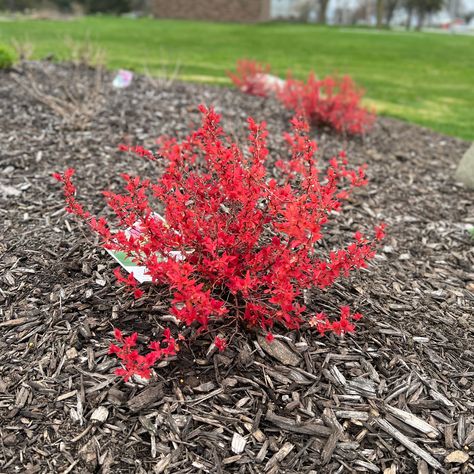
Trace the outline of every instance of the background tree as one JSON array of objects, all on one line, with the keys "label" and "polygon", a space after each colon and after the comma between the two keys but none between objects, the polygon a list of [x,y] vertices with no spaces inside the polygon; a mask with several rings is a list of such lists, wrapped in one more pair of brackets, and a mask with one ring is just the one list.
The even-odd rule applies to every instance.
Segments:
[{"label": "background tree", "polygon": [[378,28],[382,28],[383,22],[384,4],[384,0],[376,0],[376,27]]},{"label": "background tree", "polygon": [[317,22],[320,24],[326,24],[327,22],[327,10],[329,2],[329,0],[319,0],[319,6],[318,11]]},{"label": "background tree", "polygon": [[416,8],[416,4],[417,0],[404,0],[404,5],[406,12],[407,16],[406,21],[405,27],[406,25],[406,30],[409,30],[411,27],[413,16],[413,14]]},{"label": "background tree", "polygon": [[465,10],[465,6],[463,0],[445,0],[445,4],[446,9],[453,19],[454,18],[460,18]]},{"label": "background tree", "polygon": [[24,11],[30,9],[40,9],[43,7],[55,7],[61,11],[68,12],[73,11],[74,4],[83,6],[87,13],[110,13],[119,14],[129,12],[132,8],[136,9],[140,6],[146,7],[146,0],[0,0],[0,10],[19,11]]},{"label": "background tree", "polygon": [[355,8],[352,12],[351,19],[351,24],[357,24],[361,22],[365,22],[368,20],[369,14],[370,9],[368,0],[358,0],[357,4]]},{"label": "background tree", "polygon": [[131,10],[133,11],[146,13],[149,12],[150,5],[148,0],[131,0],[130,5]]},{"label": "background tree", "polygon": [[399,0],[385,0],[385,7],[384,11],[385,15],[385,25],[386,27],[390,27],[394,14],[395,11],[399,3]]},{"label": "background tree", "polygon": [[35,7],[39,3],[32,0],[0,0],[0,10],[17,11],[23,11]]},{"label": "background tree", "polygon": [[313,11],[316,11],[318,2],[317,0],[304,0],[299,2],[296,8],[297,8],[297,12],[299,20],[304,22],[308,22]]},{"label": "background tree", "polygon": [[427,15],[438,12],[443,6],[444,0],[413,0],[415,5],[415,10],[417,14],[417,21],[416,30],[420,31],[424,24]]},{"label": "background tree", "polygon": [[82,0],[81,4],[83,4],[85,8],[87,13],[108,13],[119,14],[129,12],[131,9],[131,0]]},{"label": "background tree", "polygon": [[52,0],[50,3],[54,5],[59,11],[64,12],[71,12],[73,9],[73,2],[70,0]]}]

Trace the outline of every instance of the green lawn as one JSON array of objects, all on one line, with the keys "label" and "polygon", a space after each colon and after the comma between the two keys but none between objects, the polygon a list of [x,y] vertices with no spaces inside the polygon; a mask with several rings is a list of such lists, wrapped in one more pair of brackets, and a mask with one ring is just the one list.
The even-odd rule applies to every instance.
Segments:
[{"label": "green lawn", "polygon": [[79,41],[89,37],[91,41],[106,50],[108,65],[113,68],[121,67],[141,71],[147,69],[153,73],[160,73],[166,64],[171,71],[178,60],[181,65],[180,74],[182,79],[227,84],[226,70],[233,68],[238,58],[247,57],[270,63],[277,74],[284,75],[290,67],[297,77],[305,76],[312,69],[321,75],[337,72],[349,74],[366,89],[368,100],[381,113],[424,125],[445,133],[474,140],[474,37],[439,34],[395,32],[276,23],[255,25],[209,23],[144,19],[137,20],[105,17],[91,17],[72,21],[0,21],[0,42],[8,42],[13,38],[30,41],[35,44],[37,58],[53,52],[59,58],[66,58],[68,53],[63,41],[67,36]]}]

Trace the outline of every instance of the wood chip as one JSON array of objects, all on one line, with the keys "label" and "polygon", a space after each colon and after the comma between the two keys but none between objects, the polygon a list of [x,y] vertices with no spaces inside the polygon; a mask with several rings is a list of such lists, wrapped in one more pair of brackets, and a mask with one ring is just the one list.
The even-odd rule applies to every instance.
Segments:
[{"label": "wood chip", "polygon": [[442,465],[432,456],[428,452],[424,450],[391,425],[385,420],[381,418],[375,418],[374,423],[387,433],[398,441],[413,453],[418,456],[424,460],[435,469],[442,470]]},{"label": "wood chip", "polygon": [[137,412],[153,404],[160,400],[163,396],[163,388],[162,384],[156,384],[158,385],[153,385],[146,388],[140,392],[135,396],[128,401],[127,404],[131,411]]},{"label": "wood chip", "polygon": [[266,415],[266,419],[280,428],[287,431],[304,434],[326,437],[330,436],[332,434],[333,430],[323,425],[312,422],[298,422],[289,418],[283,417],[275,414],[269,410]]},{"label": "wood chip", "polygon": [[321,461],[323,465],[328,464],[332,457],[334,451],[339,440],[341,436],[341,431],[335,430],[329,437],[325,444],[323,449],[321,453]]},{"label": "wood chip", "polygon": [[282,461],[294,448],[294,444],[290,443],[291,442],[286,442],[279,450],[279,451],[272,456],[265,466],[264,471],[268,471],[272,468],[278,463]]},{"label": "wood chip", "polygon": [[468,453],[464,451],[457,450],[452,452],[446,456],[445,461],[447,463],[452,463],[461,464],[466,463],[469,459],[469,455]]},{"label": "wood chip", "polygon": [[92,422],[98,423],[102,423],[106,421],[108,417],[109,413],[109,411],[107,407],[103,406],[99,406],[99,407],[95,409],[90,418]]},{"label": "wood chip", "polygon": [[94,470],[98,463],[97,452],[96,445],[97,447],[97,440],[93,437],[86,443],[82,447],[79,451],[79,456],[84,463],[91,471]]},{"label": "wood chip", "polygon": [[440,432],[435,428],[431,425],[420,418],[410,413],[405,411],[389,405],[385,405],[385,410],[393,415],[405,423],[432,438],[440,437]]},{"label": "wood chip", "polygon": [[244,450],[247,442],[246,438],[245,438],[239,434],[240,433],[235,432],[232,438],[231,447],[232,452],[235,454],[241,454]]},{"label": "wood chip", "polygon": [[268,342],[264,336],[259,335],[257,339],[260,346],[265,352],[280,362],[284,365],[289,366],[298,366],[301,360],[298,354],[294,352],[282,341],[278,339],[274,339],[272,342]]}]

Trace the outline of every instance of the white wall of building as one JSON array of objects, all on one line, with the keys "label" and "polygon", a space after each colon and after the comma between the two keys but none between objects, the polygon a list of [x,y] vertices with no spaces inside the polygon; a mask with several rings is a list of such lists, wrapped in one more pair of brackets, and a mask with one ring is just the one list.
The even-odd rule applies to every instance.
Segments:
[{"label": "white wall of building", "polygon": [[[298,18],[300,13],[301,5],[307,0],[271,0],[270,9],[270,15],[272,19],[285,19]],[[350,13],[360,7],[364,0],[329,0],[327,11],[327,19],[329,24],[334,23],[340,18],[339,12],[343,10],[348,12],[348,18],[350,17]],[[474,0],[456,0],[460,3],[456,8],[464,13],[474,12]],[[454,9],[452,4],[450,9],[445,8],[438,14],[436,19],[447,19],[454,18],[454,13],[450,10]],[[405,18],[405,14],[403,9],[399,8],[394,17],[394,22],[398,23],[402,17]],[[367,17],[367,23],[375,23],[375,11],[371,12],[369,7]],[[316,10],[309,15],[310,22],[316,20]],[[313,4],[317,5],[317,1],[313,0]],[[368,2],[375,3],[370,0],[365,0]],[[375,5],[372,5],[374,10]]]},{"label": "white wall of building", "polygon": [[270,11],[270,16],[272,19],[285,18],[289,18],[293,17],[297,15],[297,4],[300,2],[297,0],[271,0]]}]

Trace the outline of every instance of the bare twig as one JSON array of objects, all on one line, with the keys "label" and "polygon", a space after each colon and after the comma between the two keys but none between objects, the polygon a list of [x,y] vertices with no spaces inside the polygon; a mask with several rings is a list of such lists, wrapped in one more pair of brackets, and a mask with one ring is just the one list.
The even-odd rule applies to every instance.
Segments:
[{"label": "bare twig", "polygon": [[15,38],[11,40],[11,44],[17,55],[20,61],[26,61],[31,60],[34,53],[35,48],[33,43],[27,40],[17,40]]},{"label": "bare twig", "polygon": [[82,41],[77,41],[67,36],[64,41],[68,48],[71,62],[76,66],[85,66],[96,69],[97,68],[102,68],[105,66],[106,58],[105,50],[99,47],[94,45],[90,39],[89,35]]},{"label": "bare twig", "polygon": [[[103,92],[104,88],[103,81],[104,70],[101,66],[94,68],[93,78],[88,74],[84,74],[83,68],[75,66],[70,77],[63,81],[58,83],[57,78],[51,78],[46,70],[42,69],[42,74],[46,75],[46,81],[39,77],[38,73],[25,69],[22,75],[13,77],[18,85],[27,93],[51,109],[56,115],[60,116],[67,125],[75,129],[87,129],[92,119],[101,109],[103,105]],[[43,84],[55,84],[54,91],[45,90]]]},{"label": "bare twig", "polygon": [[181,63],[179,60],[176,60],[172,70],[170,70],[169,65],[168,58],[164,51],[162,47],[160,50],[160,67],[156,75],[152,75],[149,71],[148,66],[145,66],[145,76],[152,86],[156,88],[168,87],[172,85],[176,80],[179,74]]}]

